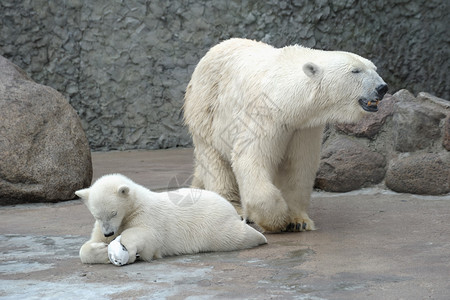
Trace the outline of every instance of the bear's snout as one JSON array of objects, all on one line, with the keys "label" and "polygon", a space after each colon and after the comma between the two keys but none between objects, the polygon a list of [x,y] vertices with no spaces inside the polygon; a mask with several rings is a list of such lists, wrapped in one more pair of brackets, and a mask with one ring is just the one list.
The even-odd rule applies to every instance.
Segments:
[{"label": "bear's snout", "polygon": [[105,238],[106,237],[109,237],[115,234],[113,233],[115,232],[106,232],[108,233],[104,233]]},{"label": "bear's snout", "polygon": [[101,230],[104,236],[107,237],[113,236],[117,230],[117,227],[107,222],[103,222],[102,224],[101,222]]},{"label": "bear's snout", "polygon": [[379,99],[382,99],[387,92],[388,90],[388,85],[386,84],[382,84],[377,87],[376,86],[376,91],[378,95]]}]

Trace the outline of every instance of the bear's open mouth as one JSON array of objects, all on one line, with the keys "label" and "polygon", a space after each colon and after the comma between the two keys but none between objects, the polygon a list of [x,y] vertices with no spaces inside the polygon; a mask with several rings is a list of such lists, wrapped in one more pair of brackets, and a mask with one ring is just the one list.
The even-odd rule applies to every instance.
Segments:
[{"label": "bear's open mouth", "polygon": [[370,100],[362,98],[358,101],[360,105],[365,111],[372,112],[377,112],[378,110],[378,105],[380,101],[379,99],[371,100]]}]

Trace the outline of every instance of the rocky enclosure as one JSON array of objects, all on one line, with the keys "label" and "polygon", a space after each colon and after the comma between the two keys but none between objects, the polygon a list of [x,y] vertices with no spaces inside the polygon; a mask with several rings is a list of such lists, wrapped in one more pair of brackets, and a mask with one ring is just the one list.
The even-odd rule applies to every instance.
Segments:
[{"label": "rocky enclosure", "polygon": [[[335,192],[345,192],[384,183],[386,187],[398,192],[438,195],[450,192],[450,102],[422,92],[416,97],[406,90],[402,90],[393,95],[388,95],[382,100],[377,113],[373,113],[355,124],[341,124],[329,125],[324,134],[321,162],[315,185],[319,189]],[[27,202],[50,202],[73,199],[75,190],[89,186],[92,178],[92,166],[89,146],[78,117],[76,113],[64,97],[52,88],[37,84],[30,79],[21,69],[0,56],[0,147],[0,204],[7,204]]]},{"label": "rocky enclosure", "polygon": [[[325,134],[321,164],[315,186],[330,191],[346,191],[383,183],[394,191],[430,194],[449,193],[449,162],[450,140],[449,102],[419,91],[426,91],[450,100],[449,79],[449,32],[447,18],[450,2],[441,0],[345,1],[142,1],[77,0],[60,2],[3,0],[0,4],[0,53],[24,70],[37,84],[14,66],[14,79],[0,101],[10,101],[12,94],[23,88],[18,81],[31,88],[31,95],[16,103],[2,102],[0,146],[0,192],[11,199],[13,183],[24,182],[33,184],[24,187],[34,196],[25,199],[66,199],[73,196],[72,190],[90,181],[90,159],[87,142],[80,132],[79,121],[56,90],[38,84],[51,86],[64,95],[79,114],[91,148],[97,150],[152,149],[191,146],[191,140],[183,123],[182,109],[184,90],[197,63],[210,47],[230,37],[242,37],[264,41],[278,47],[296,43],[320,49],[351,51],[373,60],[394,95],[383,101],[378,112],[356,124],[329,125]],[[65,139],[75,133],[82,164],[74,156],[73,145],[55,145],[55,140]],[[61,180],[45,197],[42,187],[48,185],[50,175]],[[60,135],[37,130],[43,126],[57,131],[66,126]],[[23,116],[24,108],[33,108],[37,112]],[[54,152],[63,148],[64,152],[44,157],[42,153]],[[76,182],[66,178],[70,172],[78,178]],[[4,72],[0,85],[8,84]],[[39,182],[29,178],[36,175],[42,176]],[[60,99],[48,103],[48,99]]]}]

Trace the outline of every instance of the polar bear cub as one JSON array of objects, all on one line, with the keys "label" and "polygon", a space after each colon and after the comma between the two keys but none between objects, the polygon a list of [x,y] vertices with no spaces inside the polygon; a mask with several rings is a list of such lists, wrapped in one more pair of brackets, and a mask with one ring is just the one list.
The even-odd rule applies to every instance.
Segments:
[{"label": "polar bear cub", "polygon": [[[107,263],[111,262],[117,265],[121,265],[133,263],[137,256],[141,259],[147,261],[165,256],[212,251],[229,251],[250,248],[267,243],[266,238],[259,232],[242,221],[231,204],[226,200],[214,192],[204,190],[185,188],[173,191],[159,193],[153,192],[120,174],[113,174],[101,177],[89,188],[76,191],[75,194],[81,198],[96,220],[93,229],[90,240],[83,245],[80,250],[80,258],[83,263]],[[108,255],[108,243],[110,247]]]}]

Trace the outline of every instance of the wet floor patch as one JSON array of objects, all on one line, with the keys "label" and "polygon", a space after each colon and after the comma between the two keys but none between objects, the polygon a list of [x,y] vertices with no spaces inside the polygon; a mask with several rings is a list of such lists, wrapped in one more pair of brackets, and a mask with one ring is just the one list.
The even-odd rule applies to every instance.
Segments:
[{"label": "wet floor patch", "polygon": [[76,257],[78,254],[78,247],[84,242],[85,238],[72,236],[36,236],[12,235],[0,235],[0,275],[8,275],[41,271],[53,268],[55,261]]},{"label": "wet floor patch", "polygon": [[185,292],[205,298],[212,298],[216,293],[201,293],[198,288],[208,286],[209,273],[213,270],[212,266],[191,265],[189,257],[180,256],[164,259],[149,263],[140,262],[122,267],[116,267],[112,265],[86,265],[81,263],[78,256],[79,247],[86,241],[86,237],[74,236],[30,236],[9,234],[11,235],[0,235],[0,299],[99,299],[124,298],[162,299]]},{"label": "wet floor patch", "polygon": [[26,299],[30,300],[51,299],[110,299],[115,295],[129,291],[137,292],[141,291],[143,287],[142,284],[136,283],[129,283],[125,285],[118,283],[114,284],[90,283],[82,282],[76,278],[72,278],[54,282],[50,282],[35,280],[0,280],[0,298],[3,300],[7,300]]}]

